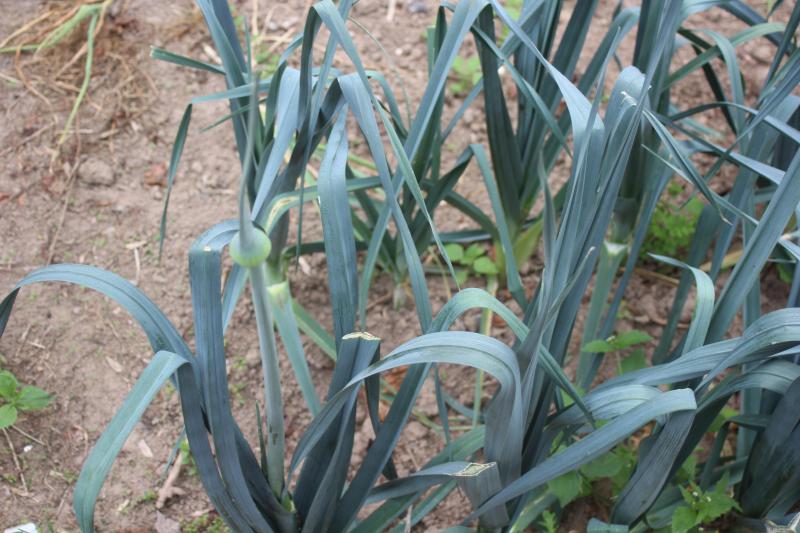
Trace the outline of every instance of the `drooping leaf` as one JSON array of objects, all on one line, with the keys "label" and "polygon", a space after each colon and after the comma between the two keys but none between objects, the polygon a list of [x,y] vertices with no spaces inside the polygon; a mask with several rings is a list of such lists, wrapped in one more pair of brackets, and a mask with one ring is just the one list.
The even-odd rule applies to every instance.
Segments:
[{"label": "drooping leaf", "polygon": [[18,415],[17,409],[14,405],[8,404],[0,405],[0,428],[4,428],[8,427],[12,425],[16,422]]}]

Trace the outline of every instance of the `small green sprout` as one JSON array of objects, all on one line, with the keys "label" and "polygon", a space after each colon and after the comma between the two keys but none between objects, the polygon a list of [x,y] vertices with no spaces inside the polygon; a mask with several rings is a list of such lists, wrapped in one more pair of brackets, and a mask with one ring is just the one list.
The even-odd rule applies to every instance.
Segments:
[{"label": "small green sprout", "polygon": [[468,58],[456,57],[453,64],[453,71],[455,79],[451,84],[451,88],[456,95],[463,96],[467,94],[481,78],[481,71],[480,60],[476,54]]},{"label": "small green sprout", "polygon": [[539,525],[543,532],[548,533],[556,533],[558,530],[558,522],[555,513],[549,510],[545,510],[542,514],[542,518]]},{"label": "small green sprout", "polygon": [[654,212],[642,250],[641,258],[648,259],[647,253],[651,253],[671,257],[680,257],[687,252],[694,234],[697,221],[704,205],[698,197],[692,197],[688,202],[682,203],[679,197],[684,189],[678,182],[673,182],[667,187],[666,196],[659,201]]},{"label": "small green sprout", "polygon": [[228,533],[230,530],[225,524],[222,518],[218,516],[213,516],[209,514],[205,514],[192,520],[192,521],[181,524],[181,531],[188,533]]},{"label": "small green sprout", "polygon": [[[652,337],[646,333],[638,330],[631,330],[613,335],[605,339],[599,339],[591,341],[583,347],[583,351],[593,353],[603,353],[620,352],[629,348],[652,341]],[[646,353],[641,348],[637,348],[629,353],[627,356],[619,361],[618,370],[619,375],[647,367]]]},{"label": "small green sprout", "polygon": [[138,505],[142,504],[156,501],[158,496],[156,492],[152,490],[146,490],[142,495],[138,497],[134,503],[134,505]]},{"label": "small green sprout", "polygon": [[454,266],[462,268],[456,268],[456,278],[460,285],[464,283],[470,274],[481,276],[497,276],[500,270],[498,266],[486,253],[486,249],[475,242],[465,249],[463,246],[457,243],[445,244],[445,250]]},{"label": "small green sprout", "polygon": [[13,374],[8,371],[0,371],[0,430],[9,427],[17,421],[19,412],[41,410],[51,403],[52,397],[42,389],[31,385],[21,385]]},{"label": "small green sprout", "polygon": [[713,488],[704,492],[699,486],[692,482],[686,487],[679,487],[685,503],[675,509],[672,518],[672,532],[680,532],[693,531],[697,527],[714,521],[733,510],[741,510],[736,500],[728,494],[729,475],[726,473]]},{"label": "small green sprout", "polygon": [[191,476],[198,476],[198,470],[190,449],[189,444],[187,439],[183,439],[180,444],[180,452],[181,450],[180,458],[181,462],[187,469],[187,473]]}]

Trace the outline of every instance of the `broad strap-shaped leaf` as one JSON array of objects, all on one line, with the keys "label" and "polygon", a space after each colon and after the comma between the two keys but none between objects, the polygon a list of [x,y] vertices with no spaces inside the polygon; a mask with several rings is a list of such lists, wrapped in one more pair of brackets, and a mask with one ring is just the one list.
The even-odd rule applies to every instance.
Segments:
[{"label": "broad strap-shaped leaf", "polygon": [[577,468],[598,457],[651,420],[660,416],[676,412],[694,410],[696,406],[693,393],[687,389],[678,389],[664,393],[631,410],[625,416],[620,417],[597,429],[576,443],[569,446],[562,452],[545,460],[513,482],[483,504],[480,509],[470,517],[473,518],[496,506],[530,491],[552,479]]},{"label": "broad strap-shaped leaf", "polygon": [[658,261],[689,271],[694,278],[696,286],[696,303],[691,323],[683,342],[683,353],[688,352],[703,345],[705,340],[712,315],[714,304],[714,284],[710,277],[700,269],[674,259],[658,255],[651,254],[652,257]]},{"label": "broad strap-shaped leaf", "polygon": [[[508,347],[491,338],[468,332],[444,332],[425,335],[402,345],[381,361],[360,373],[327,403],[299,443],[292,460],[292,470],[307,456],[310,450],[333,423],[341,410],[356,393],[363,380],[393,368],[412,365],[401,389],[379,431],[375,442],[368,452],[364,462],[341,500],[331,529],[340,530],[353,520],[357,511],[366,499],[373,484],[388,459],[390,452],[409,413],[411,404],[408,400],[416,397],[422,382],[421,378],[433,363],[447,363],[474,366],[496,376],[501,386],[487,416],[488,427],[485,447],[486,455],[500,464],[502,476],[517,476],[522,438],[522,413],[519,398],[519,373],[513,353]],[[414,370],[422,371],[422,376],[414,376]],[[494,413],[509,413],[502,418]]]},{"label": "broad strap-shaped leaf", "polygon": [[698,390],[704,388],[725,369],[735,365],[750,361],[764,359],[772,355],[777,354],[788,348],[797,346],[800,341],[800,309],[794,308],[789,308],[772,312],[760,318],[749,327],[745,331],[735,348],[722,360],[712,367],[698,386]]},{"label": "broad strap-shaped leaf", "polygon": [[[454,439],[448,446],[429,461],[419,472],[425,472],[434,467],[456,461],[463,461],[466,465],[468,459],[481,448],[485,435],[485,426],[479,426]],[[416,497],[430,486],[426,483],[422,483],[426,486],[422,490],[407,496],[393,496],[366,518],[353,527],[354,533],[368,533],[374,531],[383,531],[406,509],[410,507]],[[388,482],[373,489],[367,502],[379,501],[390,491],[399,490],[405,492],[405,488],[410,484],[415,485],[421,482],[412,474],[401,480]],[[455,487],[455,481],[445,481],[443,485],[438,488],[430,495],[414,506],[415,511],[421,509],[422,513],[417,512],[417,517],[424,516],[430,506],[434,506]],[[412,511],[412,523],[414,523]]]},{"label": "broad strap-shaped leaf", "polygon": [[[623,415],[634,408],[659,396],[660,392],[656,387],[636,384],[622,384],[612,387],[595,389],[584,396],[583,400],[595,419],[602,420],[612,419]],[[589,420],[582,411],[573,405],[556,415],[550,423],[551,428],[574,426],[580,427],[588,424]]]},{"label": "broad strap-shaped leaf", "polygon": [[[209,247],[200,248],[196,247],[190,251],[189,264],[198,358],[203,376],[203,395],[206,400],[209,429],[212,435],[221,474],[237,506],[250,525],[256,530],[270,527],[253,500],[253,495],[243,472],[243,465],[240,461],[236,440],[237,427],[231,412],[227,378],[227,370],[223,340],[221,281],[221,264],[219,252]],[[261,494],[272,494],[263,477],[250,477],[250,481],[259,480],[263,484]],[[281,506],[273,505],[276,510]],[[273,496],[273,504],[277,503]]]},{"label": "broad strap-shaped leaf", "polygon": [[[498,315],[508,326],[513,332],[519,341],[523,341],[527,336],[529,331],[527,326],[507,307],[490,294],[481,289],[470,288],[459,291],[441,308],[432,325],[432,331],[447,331],[458,317],[469,310],[477,308],[490,310]],[[545,347],[540,346],[536,362],[541,365],[542,370],[566,393],[587,416],[587,418],[591,418],[590,410],[583,401],[582,396],[566,375],[561,367]]]},{"label": "broad strap-shaped leaf", "polygon": [[396,197],[400,183],[401,174],[392,180],[373,110],[369,100],[369,95],[356,77],[351,76],[340,77],[338,81],[345,98],[368,144],[372,156],[376,163],[386,197],[386,205],[373,232],[359,287],[359,311],[363,324],[365,319],[366,295],[371,278],[378,250],[388,223],[388,218],[391,213],[401,239],[403,252],[407,265],[421,327],[425,331],[429,326],[432,314],[423,269],[411,234]]},{"label": "broad strap-shaped leaf", "polygon": [[[671,362],[630,372],[607,381],[597,387],[596,391],[609,389],[625,383],[631,384],[656,385],[679,383],[707,376],[707,382],[726,369],[739,364],[763,361],[775,357],[785,357],[797,353],[800,345],[800,309],[792,308],[772,312],[761,317],[745,331],[741,337],[704,345],[686,353]],[[700,383],[699,388],[705,387],[705,383]]]},{"label": "broad strap-shaped leaf", "polygon": [[494,213],[497,226],[497,230],[505,261],[505,267],[506,283],[510,291],[519,305],[523,308],[527,306],[527,301],[525,293],[517,267],[517,263],[514,253],[510,230],[506,218],[506,212],[501,204],[497,184],[489,168],[486,156],[481,145],[470,145],[470,147],[479,165]]},{"label": "broad strap-shaped leaf", "polygon": [[435,485],[442,484],[452,480],[457,475],[474,463],[464,461],[453,461],[436,464],[422,469],[403,478],[389,481],[374,488],[365,503],[369,504],[386,500],[395,499],[405,496],[422,492]]},{"label": "broad strap-shaped leaf", "polygon": [[[237,35],[231,12],[225,0],[196,0],[202,12],[208,28],[222,62],[228,88],[243,86],[248,80],[246,78],[249,74]],[[244,165],[244,158],[247,142],[246,126],[242,120],[234,120],[233,125],[240,161]],[[247,99],[230,100],[231,113],[236,113],[240,106],[247,105]]]},{"label": "broad strap-shaped leaf", "polygon": [[188,132],[188,129],[191,122],[191,116],[193,107],[190,103],[185,110],[174,141],[168,169],[166,191],[160,226],[159,241],[159,258],[163,250],[163,244],[166,237],[167,225],[167,213],[172,190]]},{"label": "broad strap-shaped leaf", "polygon": [[268,288],[269,297],[272,304],[273,317],[281,338],[282,343],[285,349],[304,399],[312,416],[316,415],[320,408],[320,404],[309,369],[306,355],[300,335],[288,282],[282,282],[273,285]]},{"label": "broad strap-shaped leaf", "polygon": [[151,46],[150,54],[151,58],[199,70],[204,70],[216,74],[220,74],[224,75],[224,71],[221,66],[190,58],[181,55],[156,46]]},{"label": "broad strap-shaped leaf", "polygon": [[348,107],[344,105],[329,138],[327,149],[320,169],[318,183],[319,199],[324,238],[326,245],[326,259],[330,296],[333,308],[334,338],[338,346],[343,336],[355,329],[358,300],[358,286],[355,242],[345,175],[348,148],[346,122]]},{"label": "broad strap-shaped leaf", "polygon": [[800,366],[792,362],[783,360],[770,360],[745,369],[740,375],[729,378],[703,396],[699,404],[699,409],[713,408],[715,404],[725,401],[736,393],[752,389],[761,389],[770,391],[780,395],[784,394],[790,386],[800,375]]},{"label": "broad strap-shaped leaf", "polygon": [[[83,265],[52,265],[34,271],[20,281],[17,286],[0,304],[0,334],[5,328],[17,294],[20,288],[33,283],[54,281],[77,284],[97,291],[111,298],[130,313],[146,333],[154,352],[165,351],[177,354],[188,362],[193,361],[192,354],[180,335],[159,309],[136,287],[123,278],[100,269]],[[187,433],[200,474],[209,497],[228,523],[244,531],[248,530],[247,522],[234,505],[221,480],[207,438],[207,431],[203,411],[204,400],[199,388],[201,370],[194,364],[178,367],[176,384],[181,396]],[[81,526],[84,531],[93,531],[91,527],[94,503],[92,493],[100,490],[96,483],[102,483],[102,479],[95,478],[92,482],[85,485],[87,492],[84,496],[76,496],[76,501],[81,503]],[[127,425],[124,416],[117,421],[118,425]],[[153,384],[143,383],[140,392],[145,390]],[[104,450],[98,449],[98,458],[108,453]],[[241,445],[241,435],[237,429],[237,444]],[[127,415],[135,412],[128,408]],[[164,356],[158,359],[163,362]]]},{"label": "broad strap-shaped leaf", "polygon": [[756,229],[734,269],[717,303],[709,329],[708,339],[712,341],[721,339],[743,302],[749,289],[757,279],[760,272],[800,200],[800,151],[793,159]]},{"label": "broad strap-shaped leaf", "polygon": [[187,357],[191,356],[191,352],[182,337],[160,309],[139,289],[120,276],[95,267],[74,264],[57,264],[34,270],[22,279],[0,304],[0,336],[5,329],[18,292],[21,288],[34,283],[47,282],[62,282],[75,284],[95,290],[112,299],[130,313],[143,329],[154,352],[166,350],[175,352]]},{"label": "broad strap-shaped leaf", "polygon": [[[351,397],[348,405],[339,416],[338,423],[334,422],[309,452],[301,470],[294,495],[295,502],[306,523],[304,527],[312,531],[321,531],[327,529],[342,491],[350,462],[354,429],[352,420],[355,415],[355,398]],[[367,333],[355,333],[344,336],[340,343],[333,375],[328,393],[329,400],[349,383],[351,379],[377,360],[379,356],[380,339]],[[342,427],[350,427],[350,433],[342,433]]]},{"label": "broad strap-shaped leaf", "polygon": [[766,428],[759,434],[751,451],[739,491],[739,495],[743,511],[749,515],[784,514],[795,504],[798,497],[797,487],[800,482],[800,419],[798,415],[797,404],[800,399],[800,377],[789,388],[778,403]]},{"label": "broad strap-shaped leaf", "polygon": [[94,531],[94,510],[97,498],[113,463],[131,432],[146,408],[164,384],[176,371],[183,364],[189,365],[191,361],[184,356],[165,351],[159,351],[153,357],[137,380],[130,393],[90,452],[83,466],[75,488],[73,505],[80,528],[85,532]]},{"label": "broad strap-shaped leaf", "polygon": [[[473,508],[477,508],[480,504],[502,488],[499,471],[496,463],[480,464],[472,463],[453,475],[457,480],[459,488],[466,494]],[[479,522],[479,527],[493,530],[506,525],[509,521],[508,513],[504,505],[499,505],[495,508],[489,510],[482,515]]]},{"label": "broad strap-shaped leaf", "polygon": [[650,508],[667,482],[677,469],[676,459],[691,428],[695,415],[694,411],[681,411],[670,415],[668,421],[660,430],[649,437],[650,443],[640,445],[640,457],[633,475],[620,494],[611,517],[611,522],[632,525]]}]

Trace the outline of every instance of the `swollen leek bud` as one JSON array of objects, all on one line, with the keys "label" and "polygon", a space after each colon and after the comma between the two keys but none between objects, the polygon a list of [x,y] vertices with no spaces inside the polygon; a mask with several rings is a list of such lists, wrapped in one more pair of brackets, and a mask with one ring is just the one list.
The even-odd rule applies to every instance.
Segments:
[{"label": "swollen leek bud", "polygon": [[252,227],[252,230],[246,232],[249,234],[244,239],[242,231],[237,232],[230,244],[230,254],[235,263],[243,267],[250,268],[255,267],[263,263],[269,255],[271,250],[271,241],[264,231],[256,227]]}]

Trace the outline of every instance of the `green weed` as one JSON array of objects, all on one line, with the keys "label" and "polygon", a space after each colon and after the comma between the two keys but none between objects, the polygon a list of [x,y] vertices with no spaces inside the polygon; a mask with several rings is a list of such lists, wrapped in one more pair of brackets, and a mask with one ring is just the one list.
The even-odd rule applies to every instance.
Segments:
[{"label": "green weed", "polygon": [[40,388],[30,385],[22,385],[9,370],[0,371],[0,429],[8,427],[16,423],[19,413],[44,409],[52,402],[52,396]]}]

